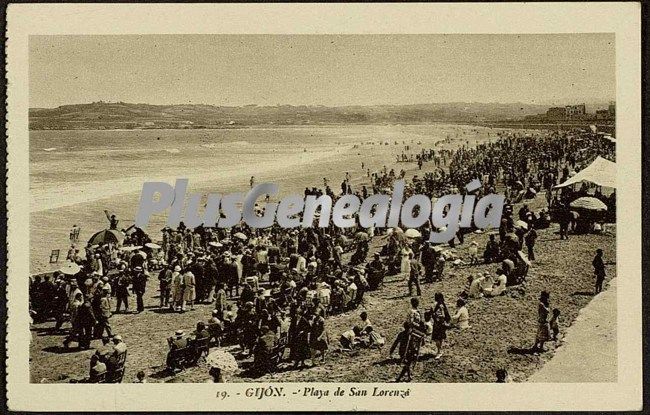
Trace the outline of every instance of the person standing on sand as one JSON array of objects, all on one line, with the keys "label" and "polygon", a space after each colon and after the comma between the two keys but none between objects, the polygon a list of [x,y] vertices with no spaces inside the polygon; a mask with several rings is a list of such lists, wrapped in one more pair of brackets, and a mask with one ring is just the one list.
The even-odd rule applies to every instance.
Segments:
[{"label": "person standing on sand", "polygon": [[444,297],[442,293],[435,293],[434,297],[435,305],[432,310],[431,313],[433,320],[432,340],[435,344],[436,348],[435,360],[439,359],[443,356],[442,349],[442,344],[447,337],[446,332],[451,319],[450,314],[445,303]]},{"label": "person standing on sand", "polygon": [[171,284],[173,271],[170,266],[165,266],[160,272],[158,277],[159,281],[160,295],[160,308],[168,306],[171,292]]},{"label": "person standing on sand", "polygon": [[409,253],[410,267],[408,284],[409,296],[413,297],[413,284],[415,287],[417,296],[421,296],[421,289],[419,281],[421,273],[421,268],[419,262],[414,257],[413,251]]},{"label": "person standing on sand", "polygon": [[606,276],[605,271],[605,265],[603,259],[603,253],[602,249],[596,249],[596,255],[593,260],[592,263],[596,280],[595,283],[595,294],[601,293],[603,283]]},{"label": "person standing on sand", "polygon": [[110,291],[107,289],[102,289],[102,293],[99,302],[99,314],[97,317],[97,323],[95,332],[96,336],[95,337],[101,338],[106,330],[106,332],[108,337],[112,337],[112,331],[109,320],[112,314],[111,311],[110,299],[109,297]]},{"label": "person standing on sand", "polygon": [[524,238],[525,244],[527,248],[528,255],[528,259],[532,261],[535,260],[534,250],[534,246],[538,235],[533,224],[531,222],[530,226],[530,230],[526,234]]},{"label": "person standing on sand", "polygon": [[194,308],[194,302],[196,297],[195,290],[195,277],[193,273],[189,270],[183,274],[182,280],[184,288],[183,289],[183,296],[181,306],[181,312],[184,312],[187,303],[192,311]]},{"label": "person standing on sand", "polygon": [[109,229],[113,230],[117,230],[117,225],[118,227],[119,220],[117,219],[115,214],[109,215],[109,214],[108,210],[104,210],[104,212],[110,224],[110,228]]},{"label": "person standing on sand", "polygon": [[139,313],[144,311],[144,306],[143,297],[145,293],[146,289],[146,285],[148,277],[147,273],[140,267],[135,267],[134,269],[133,286],[133,290],[136,295],[137,311]]},{"label": "person standing on sand", "polygon": [[548,317],[550,313],[550,294],[546,291],[542,291],[540,295],[538,307],[538,325],[535,343],[532,349],[535,352],[543,352],[547,350],[543,348],[544,343],[550,339],[550,328],[548,320]]}]

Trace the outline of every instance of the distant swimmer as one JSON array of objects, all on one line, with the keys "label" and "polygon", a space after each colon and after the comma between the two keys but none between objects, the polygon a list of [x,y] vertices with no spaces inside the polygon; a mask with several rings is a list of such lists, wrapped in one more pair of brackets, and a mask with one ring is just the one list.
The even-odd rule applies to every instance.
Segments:
[{"label": "distant swimmer", "polygon": [[250,188],[253,188],[254,186],[255,181],[255,177],[253,176],[251,176],[250,181]]}]

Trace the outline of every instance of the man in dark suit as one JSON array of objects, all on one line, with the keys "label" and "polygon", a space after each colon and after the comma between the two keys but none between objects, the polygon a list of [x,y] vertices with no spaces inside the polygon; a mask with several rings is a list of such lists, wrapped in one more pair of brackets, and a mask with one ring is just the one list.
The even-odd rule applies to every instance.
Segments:
[{"label": "man in dark suit", "polygon": [[97,324],[97,320],[93,311],[92,305],[89,299],[86,299],[77,311],[77,321],[79,329],[79,347],[83,349],[88,349],[93,336],[93,327]]},{"label": "man in dark suit", "polygon": [[147,274],[143,271],[142,267],[134,267],[133,290],[136,295],[137,305],[137,313],[144,311],[143,297],[145,293],[146,289],[147,278],[148,278]]}]

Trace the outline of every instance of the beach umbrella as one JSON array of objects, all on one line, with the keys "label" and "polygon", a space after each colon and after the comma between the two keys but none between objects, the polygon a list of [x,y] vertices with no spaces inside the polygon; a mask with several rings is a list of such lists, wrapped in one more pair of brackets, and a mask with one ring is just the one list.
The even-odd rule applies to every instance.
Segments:
[{"label": "beach umbrella", "polygon": [[528,225],[525,221],[519,220],[515,222],[514,226],[517,228],[528,229]]},{"label": "beach umbrella", "polygon": [[71,262],[67,262],[61,267],[60,272],[66,275],[76,275],[81,269],[81,268],[78,264]]},{"label": "beach umbrella", "polygon": [[247,240],[248,238],[245,234],[241,232],[238,232],[233,235],[233,236],[241,240]]},{"label": "beach umbrella", "polygon": [[160,245],[153,243],[150,242],[145,244],[146,247],[152,249],[160,249],[161,247]]},{"label": "beach umbrella", "polygon": [[355,234],[355,238],[358,240],[360,240],[364,241],[369,239],[369,235],[367,233],[363,232],[360,231]]},{"label": "beach umbrella", "polygon": [[121,251],[126,252],[130,252],[135,251],[142,248],[142,246],[123,246],[118,249]]},{"label": "beach umbrella", "polygon": [[410,238],[418,238],[422,236],[420,232],[416,229],[410,228],[412,229],[407,229],[405,232],[405,236],[409,237]]},{"label": "beach umbrella", "polygon": [[221,247],[224,245],[218,242],[216,242],[212,241],[214,242],[210,242],[207,244],[213,247]]},{"label": "beach umbrella", "polygon": [[570,203],[570,208],[577,208],[586,210],[599,211],[606,211],[607,207],[602,201],[596,198],[592,197],[582,197],[577,199]]},{"label": "beach umbrella", "polygon": [[222,372],[231,373],[238,371],[238,364],[234,356],[230,353],[222,349],[217,349],[209,354],[206,358],[206,362],[210,367],[219,368]]},{"label": "beach umbrella", "polygon": [[90,238],[88,243],[91,245],[100,245],[109,243],[113,243],[117,244],[121,243],[124,239],[124,234],[116,230],[106,229],[96,233]]}]

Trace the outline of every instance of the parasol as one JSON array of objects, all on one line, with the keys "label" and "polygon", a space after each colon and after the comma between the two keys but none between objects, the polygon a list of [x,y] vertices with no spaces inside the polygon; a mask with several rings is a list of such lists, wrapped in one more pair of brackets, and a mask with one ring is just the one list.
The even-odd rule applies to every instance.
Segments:
[{"label": "parasol", "polygon": [[422,236],[422,234],[416,229],[410,228],[412,229],[407,229],[405,232],[405,236],[409,237],[410,238],[418,238]]},{"label": "parasol", "polygon": [[153,243],[150,242],[145,244],[146,247],[152,249],[160,249],[161,247],[160,245]]},{"label": "parasol", "polygon": [[516,229],[517,228],[528,229],[528,225],[525,221],[519,220],[517,221],[516,221],[514,225]]},{"label": "parasol", "polygon": [[129,252],[135,251],[143,247],[141,246],[123,246],[119,248],[120,251]]},{"label": "parasol", "polygon": [[106,229],[96,233],[89,239],[88,244],[93,245],[97,244],[100,245],[109,243],[113,243],[120,244],[124,239],[124,234],[116,230]]},{"label": "parasol", "polygon": [[207,244],[213,247],[221,247],[224,245],[218,242],[210,242]]},{"label": "parasol", "polygon": [[606,211],[607,207],[602,201],[596,198],[592,197],[582,197],[577,199],[570,203],[570,208],[577,208],[586,210],[599,211]]},{"label": "parasol", "polygon": [[227,372],[231,373],[238,370],[238,365],[236,360],[234,356],[230,353],[226,351],[221,349],[217,349],[209,354],[206,359],[207,364],[211,367],[218,368],[223,372]]},{"label": "parasol", "polygon": [[71,262],[67,262],[61,267],[60,272],[66,275],[76,275],[81,269],[81,267],[75,263]]},{"label": "parasol", "polygon": [[238,232],[233,235],[233,236],[241,240],[247,240],[248,238],[245,234],[241,232]]},{"label": "parasol", "polygon": [[369,239],[369,235],[367,233],[363,232],[357,232],[355,235],[355,239],[364,241]]}]

